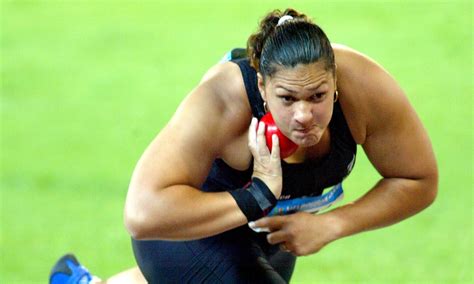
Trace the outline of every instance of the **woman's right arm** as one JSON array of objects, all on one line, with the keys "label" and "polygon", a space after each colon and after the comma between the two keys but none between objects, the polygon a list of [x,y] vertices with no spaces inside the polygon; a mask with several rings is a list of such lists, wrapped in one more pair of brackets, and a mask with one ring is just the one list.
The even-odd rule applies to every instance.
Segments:
[{"label": "woman's right arm", "polygon": [[125,225],[134,239],[156,239],[183,240],[200,238],[217,234],[245,224],[247,220],[234,199],[228,192],[206,193],[199,189],[207,176],[213,161],[227,145],[246,133],[251,117],[237,107],[229,107],[228,98],[218,93],[222,88],[218,85],[227,80],[218,72],[202,82],[181,104],[171,120],[152,142],[143,154],[134,171],[127,196],[125,208]]}]

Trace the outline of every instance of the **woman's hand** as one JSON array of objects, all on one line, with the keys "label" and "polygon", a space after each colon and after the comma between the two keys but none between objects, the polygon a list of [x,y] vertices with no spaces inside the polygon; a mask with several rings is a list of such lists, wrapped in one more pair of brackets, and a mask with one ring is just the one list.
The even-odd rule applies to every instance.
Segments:
[{"label": "woman's hand", "polygon": [[270,189],[277,199],[280,197],[282,189],[282,172],[280,156],[280,149],[277,135],[272,135],[272,141],[273,145],[271,154],[266,144],[265,131],[265,126],[261,121],[257,131],[257,124],[258,122],[256,118],[252,118],[249,130],[248,139],[248,146],[254,159],[254,169],[252,177],[256,177],[262,180]]},{"label": "woman's hand", "polygon": [[317,252],[330,242],[338,238],[337,224],[334,219],[328,214],[315,215],[303,212],[282,216],[268,217],[263,218],[251,223],[251,227],[270,231],[266,238],[270,244],[279,244],[282,250],[290,252],[295,255],[300,256],[312,254]]}]

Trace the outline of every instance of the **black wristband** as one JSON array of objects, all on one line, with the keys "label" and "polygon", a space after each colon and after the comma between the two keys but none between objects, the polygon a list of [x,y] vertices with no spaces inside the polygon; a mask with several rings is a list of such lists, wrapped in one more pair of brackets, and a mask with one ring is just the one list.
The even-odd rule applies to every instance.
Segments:
[{"label": "black wristband", "polygon": [[246,187],[234,190],[229,192],[236,201],[239,207],[249,221],[253,221],[265,216],[276,204],[277,200],[266,184],[258,178],[252,178],[252,182],[247,185]]}]

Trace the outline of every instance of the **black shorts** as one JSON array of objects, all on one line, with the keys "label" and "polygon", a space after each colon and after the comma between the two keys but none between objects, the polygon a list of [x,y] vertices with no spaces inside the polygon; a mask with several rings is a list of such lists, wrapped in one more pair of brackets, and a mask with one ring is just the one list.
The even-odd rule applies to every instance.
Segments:
[{"label": "black shorts", "polygon": [[290,253],[279,250],[277,246],[271,246],[266,242],[265,234],[258,234],[251,232],[246,226],[222,234],[198,240],[188,241],[161,241],[157,240],[147,241],[132,240],[133,249],[137,263],[148,282],[152,283],[288,283],[295,267],[296,257]]}]

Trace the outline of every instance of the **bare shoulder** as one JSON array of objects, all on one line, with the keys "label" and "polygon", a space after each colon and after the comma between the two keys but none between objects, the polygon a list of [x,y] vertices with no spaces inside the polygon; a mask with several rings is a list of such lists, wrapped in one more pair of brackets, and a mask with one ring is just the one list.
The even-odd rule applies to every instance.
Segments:
[{"label": "bare shoulder", "polygon": [[352,49],[335,44],[335,52],[337,68],[338,87],[341,93],[340,98],[342,108],[352,132],[358,143],[362,145],[369,159],[382,176],[387,177],[421,178],[436,175],[436,163],[429,138],[419,118],[404,92],[394,78],[376,62],[365,55]]},{"label": "bare shoulder", "polygon": [[209,91],[209,99],[216,103],[218,103],[222,109],[223,118],[228,122],[232,122],[233,125],[246,130],[250,124],[251,114],[251,109],[246,94],[246,92],[240,69],[237,65],[231,62],[227,62],[218,64],[209,69],[203,77],[199,85]]},{"label": "bare shoulder", "polygon": [[217,138],[223,142],[219,148],[218,156],[224,160],[229,165],[237,169],[246,169],[248,168],[251,157],[247,147],[247,132],[252,116],[251,108],[240,69],[235,63],[227,62],[215,66],[208,71],[202,79],[201,84],[212,93],[211,99],[219,104],[221,109],[220,114],[221,130],[215,133]]},{"label": "bare shoulder", "polygon": [[354,138],[358,144],[364,144],[366,138],[376,129],[381,117],[380,115],[389,116],[395,112],[402,111],[397,105],[407,103],[404,93],[395,80],[382,66],[366,55],[346,46],[338,44],[333,44],[337,68],[337,85],[340,95],[340,102]]},{"label": "bare shoulder", "polygon": [[[180,123],[188,123],[187,120],[190,119],[195,121],[199,118],[206,124],[201,127],[208,128],[214,126],[209,131],[213,130],[217,133],[225,133],[231,139],[241,132],[247,129],[251,119],[251,112],[249,103],[246,97],[246,93],[239,67],[235,63],[228,62],[217,64],[210,68],[205,74],[197,86],[184,98],[169,124]],[[219,139],[218,135],[213,138]]]}]

